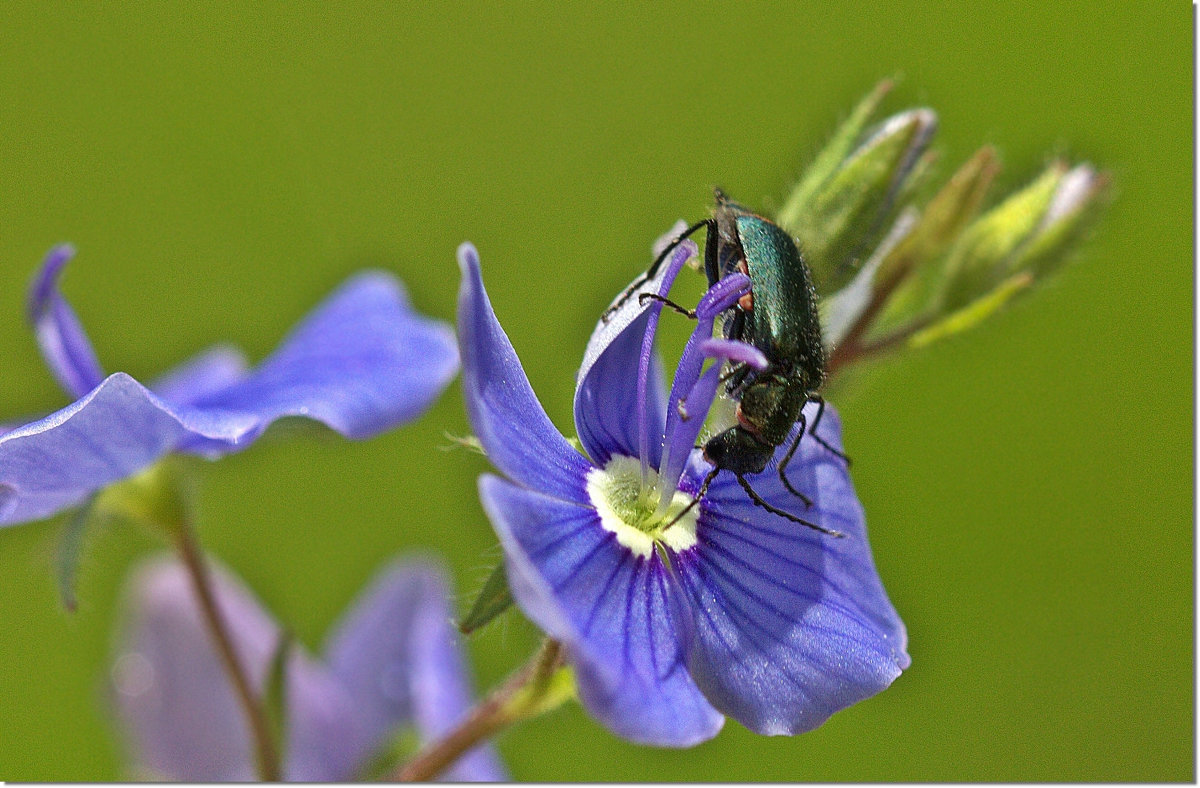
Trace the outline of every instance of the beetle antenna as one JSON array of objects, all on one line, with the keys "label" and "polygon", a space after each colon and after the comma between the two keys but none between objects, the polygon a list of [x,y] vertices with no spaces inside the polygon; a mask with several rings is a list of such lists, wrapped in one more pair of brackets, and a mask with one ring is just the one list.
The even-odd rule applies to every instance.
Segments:
[{"label": "beetle antenna", "polygon": [[713,221],[712,219],[704,219],[691,226],[669,243],[657,257],[647,271],[637,278],[607,310],[601,316],[601,322],[607,322],[610,318],[632,295],[636,290],[654,277],[665,259],[676,247],[700,228],[709,226]]}]

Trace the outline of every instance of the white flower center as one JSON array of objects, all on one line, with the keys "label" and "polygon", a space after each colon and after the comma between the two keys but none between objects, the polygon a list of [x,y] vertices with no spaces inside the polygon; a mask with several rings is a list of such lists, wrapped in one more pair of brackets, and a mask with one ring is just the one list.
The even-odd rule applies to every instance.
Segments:
[{"label": "white flower center", "polygon": [[693,500],[686,493],[676,490],[664,516],[656,516],[658,473],[647,469],[646,487],[643,487],[643,467],[636,458],[615,455],[604,467],[591,470],[587,478],[587,491],[605,529],[615,534],[619,543],[639,556],[649,557],[657,544],[677,553],[692,548],[697,543],[696,532],[699,507],[694,506],[680,517],[675,519]]}]

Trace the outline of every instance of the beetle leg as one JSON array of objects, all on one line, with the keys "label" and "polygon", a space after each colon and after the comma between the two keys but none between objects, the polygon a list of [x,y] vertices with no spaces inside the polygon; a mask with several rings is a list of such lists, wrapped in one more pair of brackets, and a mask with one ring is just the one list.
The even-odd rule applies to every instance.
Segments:
[{"label": "beetle leg", "polygon": [[709,219],[707,226],[705,244],[704,269],[710,288],[721,279],[721,274],[718,256],[719,245],[714,237],[718,231],[715,219]]},{"label": "beetle leg", "polygon": [[826,528],[791,514],[771,505],[759,496],[741,474],[734,474],[740,484],[754,503],[770,512],[796,523],[803,525],[825,534],[840,538],[845,536],[844,533]]},{"label": "beetle leg", "polygon": [[732,311],[732,317],[727,318],[725,334],[726,338],[741,340],[744,338],[746,312],[739,307]]},{"label": "beetle leg", "polygon": [[[818,409],[809,433],[813,436],[815,440],[828,450],[836,455],[844,461],[848,468],[851,464],[851,459],[843,452],[834,447],[815,432],[822,418],[825,408],[825,400],[819,395],[814,395],[809,397],[809,401],[818,403]],[[803,414],[801,414],[801,420],[803,420]]]},{"label": "beetle leg", "polygon": [[668,523],[661,529],[664,531],[672,526],[677,522],[689,511],[693,508],[706,493],[709,486],[719,471],[719,468],[715,468],[707,474],[702,484],[700,489],[687,506],[683,509]]},{"label": "beetle leg", "polygon": [[755,370],[747,364],[742,362],[730,367],[722,377],[722,381],[725,383],[727,392],[730,397],[737,399],[741,393],[740,389],[748,383],[748,379],[750,375]]},{"label": "beetle leg", "polygon": [[785,471],[787,466],[798,448],[799,444],[805,433],[805,417],[802,412],[799,417],[800,428],[796,436],[788,450],[780,462],[777,469],[780,478],[784,486],[789,492],[798,497],[805,503],[806,507],[811,508],[813,503],[812,499],[794,488],[787,477]]},{"label": "beetle leg", "polygon": [[665,297],[655,293],[646,292],[639,295],[639,304],[644,306],[647,301],[657,301],[686,316],[691,319],[697,319],[696,311],[688,309]]}]

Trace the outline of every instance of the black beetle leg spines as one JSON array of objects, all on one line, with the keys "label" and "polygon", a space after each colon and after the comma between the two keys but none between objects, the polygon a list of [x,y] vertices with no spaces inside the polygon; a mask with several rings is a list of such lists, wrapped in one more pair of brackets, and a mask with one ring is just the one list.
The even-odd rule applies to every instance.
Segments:
[{"label": "black beetle leg spines", "polygon": [[826,449],[837,456],[845,462],[847,466],[851,465],[851,458],[847,455],[827,442],[824,438],[817,434],[817,430],[825,410],[825,401],[822,396],[813,394],[809,397],[809,401],[818,403],[818,408],[817,413],[809,431],[813,438]]}]

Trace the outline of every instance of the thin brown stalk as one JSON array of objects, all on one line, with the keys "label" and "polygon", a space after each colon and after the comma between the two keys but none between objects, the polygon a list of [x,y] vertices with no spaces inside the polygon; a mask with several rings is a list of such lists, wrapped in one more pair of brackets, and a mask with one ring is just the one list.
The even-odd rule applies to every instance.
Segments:
[{"label": "thin brown stalk", "polygon": [[209,571],[202,552],[189,526],[185,524],[178,530],[178,547],[200,604],[203,617],[225,670],[229,677],[252,734],[259,777],[264,781],[280,781],[280,763],[271,728],[266,713],[238,658],[231,638],[215,598]]},{"label": "thin brown stalk", "polygon": [[522,716],[511,708],[512,702],[519,692],[540,682],[544,685],[561,663],[561,645],[556,641],[547,639],[532,659],[473,709],[456,728],[444,737],[423,749],[389,776],[389,780],[399,782],[425,782],[433,779],[478,744],[502,730]]}]

